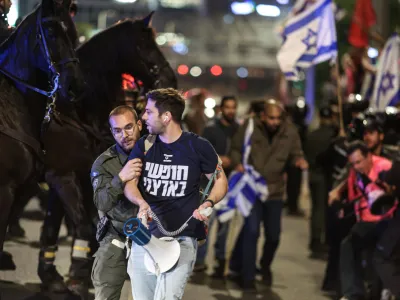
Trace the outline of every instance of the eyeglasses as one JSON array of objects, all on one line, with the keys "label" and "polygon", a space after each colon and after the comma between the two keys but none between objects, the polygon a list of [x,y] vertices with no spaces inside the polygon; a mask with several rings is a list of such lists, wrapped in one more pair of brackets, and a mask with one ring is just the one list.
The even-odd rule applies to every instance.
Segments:
[{"label": "eyeglasses", "polygon": [[132,124],[132,123],[127,125],[123,128],[111,128],[111,130],[114,136],[118,137],[122,137],[123,136],[123,132],[124,130],[127,135],[132,135],[137,124]]}]

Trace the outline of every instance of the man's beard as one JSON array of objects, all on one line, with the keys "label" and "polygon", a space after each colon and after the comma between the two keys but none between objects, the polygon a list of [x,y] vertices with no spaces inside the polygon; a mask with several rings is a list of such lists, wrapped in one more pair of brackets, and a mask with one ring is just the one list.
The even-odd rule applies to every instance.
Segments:
[{"label": "man's beard", "polygon": [[135,144],[135,139],[132,138],[128,138],[123,140],[119,143],[118,143],[121,148],[126,152],[129,153],[133,148]]},{"label": "man's beard", "polygon": [[279,130],[280,126],[275,126],[277,127],[268,126],[268,125],[266,126],[269,133],[273,134],[277,132]]},{"label": "man's beard", "polygon": [[235,122],[235,117],[230,117],[223,115],[223,118],[227,123],[232,124]]},{"label": "man's beard", "polygon": [[369,146],[369,150],[372,152],[375,152],[378,148],[380,145],[380,143],[377,143],[373,144],[370,148]]}]

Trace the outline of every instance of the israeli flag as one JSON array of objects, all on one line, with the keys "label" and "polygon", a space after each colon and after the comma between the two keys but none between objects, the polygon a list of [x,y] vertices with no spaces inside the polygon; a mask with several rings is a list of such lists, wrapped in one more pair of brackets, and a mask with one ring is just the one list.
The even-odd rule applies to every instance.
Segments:
[{"label": "israeli flag", "polygon": [[386,107],[391,106],[395,106],[400,103],[400,38],[398,34],[394,34],[386,43],[378,62],[378,66],[374,88],[373,94],[370,103],[370,107],[380,111],[385,110]]},{"label": "israeli flag", "polygon": [[243,148],[243,164],[245,171],[244,173],[234,172],[230,175],[228,183],[228,192],[224,199],[216,205],[217,215],[220,222],[225,222],[231,219],[234,215],[237,208],[243,217],[248,217],[256,200],[266,201],[268,197],[268,190],[266,181],[254,168],[254,167],[248,164],[248,160],[251,149],[251,136],[254,130],[254,120],[251,118],[246,129]]},{"label": "israeli flag", "polygon": [[295,81],[300,80],[299,75],[299,71],[322,62],[336,59],[338,51],[337,48],[337,38],[335,24],[335,19],[332,0],[319,0],[308,6],[301,12],[289,18],[285,26],[283,33],[284,42],[277,55],[277,60],[279,65],[287,80],[291,80]]}]

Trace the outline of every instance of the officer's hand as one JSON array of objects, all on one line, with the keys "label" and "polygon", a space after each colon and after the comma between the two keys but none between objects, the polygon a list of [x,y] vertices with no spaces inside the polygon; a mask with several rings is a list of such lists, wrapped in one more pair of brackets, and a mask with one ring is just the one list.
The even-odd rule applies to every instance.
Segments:
[{"label": "officer's hand", "polygon": [[119,176],[122,182],[125,183],[135,178],[139,178],[141,174],[142,168],[142,163],[140,159],[136,158],[135,159],[129,160],[120,172]]}]

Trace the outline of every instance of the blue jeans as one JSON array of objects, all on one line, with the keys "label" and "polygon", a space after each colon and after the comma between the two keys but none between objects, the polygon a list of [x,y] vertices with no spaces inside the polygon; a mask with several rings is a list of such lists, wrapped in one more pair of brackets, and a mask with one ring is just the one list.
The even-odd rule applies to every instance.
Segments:
[{"label": "blue jeans", "polygon": [[[224,222],[223,223],[219,222],[215,210],[210,217],[208,225],[210,233],[212,227],[215,222],[217,222],[217,236],[214,247],[215,251],[215,258],[218,260],[226,260],[226,246],[227,238],[229,230],[230,221]],[[198,248],[196,264],[204,264],[206,256],[209,242],[209,238],[207,238],[206,243]]]},{"label": "blue jeans", "polygon": [[261,263],[262,271],[266,273],[269,271],[274,257],[280,241],[281,225],[281,217],[283,206],[283,201],[279,200],[268,200],[263,203],[257,199],[249,216],[244,220],[244,224],[238,238],[230,260],[230,270],[241,274],[243,281],[252,281],[255,279],[256,271],[257,244],[260,233],[260,223],[263,222],[266,239],[264,245]]},{"label": "blue jeans", "polygon": [[162,274],[158,277],[154,274],[149,272],[146,268],[144,262],[144,258],[146,251],[144,248],[133,243],[131,252],[128,263],[128,273],[131,280],[133,300],[173,300],[182,299],[185,287],[193,269],[196,257],[197,247],[197,240],[189,237],[177,237],[181,247],[181,251],[179,259],[176,265],[169,271]]}]

